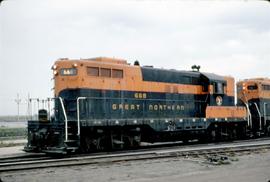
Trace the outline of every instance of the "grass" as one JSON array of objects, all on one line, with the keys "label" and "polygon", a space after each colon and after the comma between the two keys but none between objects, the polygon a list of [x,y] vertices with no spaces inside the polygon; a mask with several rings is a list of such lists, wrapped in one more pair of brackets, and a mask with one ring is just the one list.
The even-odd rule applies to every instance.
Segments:
[{"label": "grass", "polygon": [[4,147],[8,147],[15,146],[23,145],[23,143],[21,143],[13,142],[17,139],[26,139],[27,133],[27,128],[16,128],[0,127],[0,148]]},{"label": "grass", "polygon": [[[1,121],[4,122],[15,122],[16,121],[17,123],[17,118],[18,120],[17,116],[0,116],[0,123]],[[27,116],[20,116],[19,118],[19,122],[22,122],[27,120]]]},{"label": "grass", "polygon": [[9,143],[5,143],[1,141],[0,142],[0,148],[4,147],[8,147],[19,146],[24,145],[24,143],[11,143],[13,142]]},{"label": "grass", "polygon": [[27,129],[25,128],[14,128],[0,127],[0,141],[2,137],[9,138],[16,138],[20,137],[21,139],[21,137],[25,138],[27,134]]}]

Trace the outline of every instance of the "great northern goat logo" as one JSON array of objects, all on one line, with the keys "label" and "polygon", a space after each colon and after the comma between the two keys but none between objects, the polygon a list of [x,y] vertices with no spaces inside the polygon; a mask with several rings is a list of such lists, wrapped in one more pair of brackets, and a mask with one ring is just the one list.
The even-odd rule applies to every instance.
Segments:
[{"label": "great northern goat logo", "polygon": [[222,105],[222,97],[221,96],[217,96],[216,99],[216,103],[218,106]]}]

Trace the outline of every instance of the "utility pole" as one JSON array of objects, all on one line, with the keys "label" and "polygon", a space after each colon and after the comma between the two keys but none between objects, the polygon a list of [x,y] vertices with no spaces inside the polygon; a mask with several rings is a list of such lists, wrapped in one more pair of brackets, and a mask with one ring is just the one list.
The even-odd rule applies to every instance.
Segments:
[{"label": "utility pole", "polygon": [[18,93],[17,94],[17,99],[16,97],[15,101],[17,104],[17,121],[19,121],[19,111],[21,100]]}]

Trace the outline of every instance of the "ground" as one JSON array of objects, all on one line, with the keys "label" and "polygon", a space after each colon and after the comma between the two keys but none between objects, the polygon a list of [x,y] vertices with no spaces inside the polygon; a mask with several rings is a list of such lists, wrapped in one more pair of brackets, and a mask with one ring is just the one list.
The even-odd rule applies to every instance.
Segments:
[{"label": "ground", "polygon": [[267,151],[262,151],[257,153],[236,155],[228,158],[231,160],[229,164],[214,165],[206,162],[200,158],[193,158],[183,157],[154,160],[134,161],[129,161],[110,164],[111,163],[104,164],[79,166],[60,168],[53,168],[28,171],[24,171],[13,173],[8,173],[0,174],[0,176],[3,182],[16,181],[39,181],[43,182],[54,181],[61,181],[65,182],[70,181],[89,181],[102,182],[104,181],[119,182],[123,181],[128,182],[148,182],[152,181],[157,182],[171,181],[192,182],[207,182],[211,181],[218,182],[239,182],[243,181],[248,182],[270,182],[270,150]]}]

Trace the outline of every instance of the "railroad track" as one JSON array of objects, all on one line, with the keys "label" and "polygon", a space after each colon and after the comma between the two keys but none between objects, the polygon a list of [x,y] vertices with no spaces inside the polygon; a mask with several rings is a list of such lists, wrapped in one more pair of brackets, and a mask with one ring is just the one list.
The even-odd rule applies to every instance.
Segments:
[{"label": "railroad track", "polygon": [[42,159],[49,158],[51,158],[45,155],[47,154],[39,153],[22,153],[24,154],[14,155],[9,156],[5,155],[0,157],[0,164],[5,163],[19,162],[24,161],[29,161]]},{"label": "railroad track", "polygon": [[29,160],[25,159],[21,160],[7,160],[0,163],[0,173],[3,172],[37,169],[56,167],[60,167],[82,165],[109,163],[128,161],[143,160],[155,159],[164,158],[187,156],[192,156],[217,154],[219,155],[231,153],[244,152],[256,151],[263,150],[270,150],[270,138],[265,138],[263,139],[259,139],[253,140],[229,142],[213,144],[205,144],[182,146],[178,146],[162,148],[154,148],[148,149],[107,153],[70,156],[66,158],[51,158],[47,156],[41,156],[34,158],[29,157]]}]

